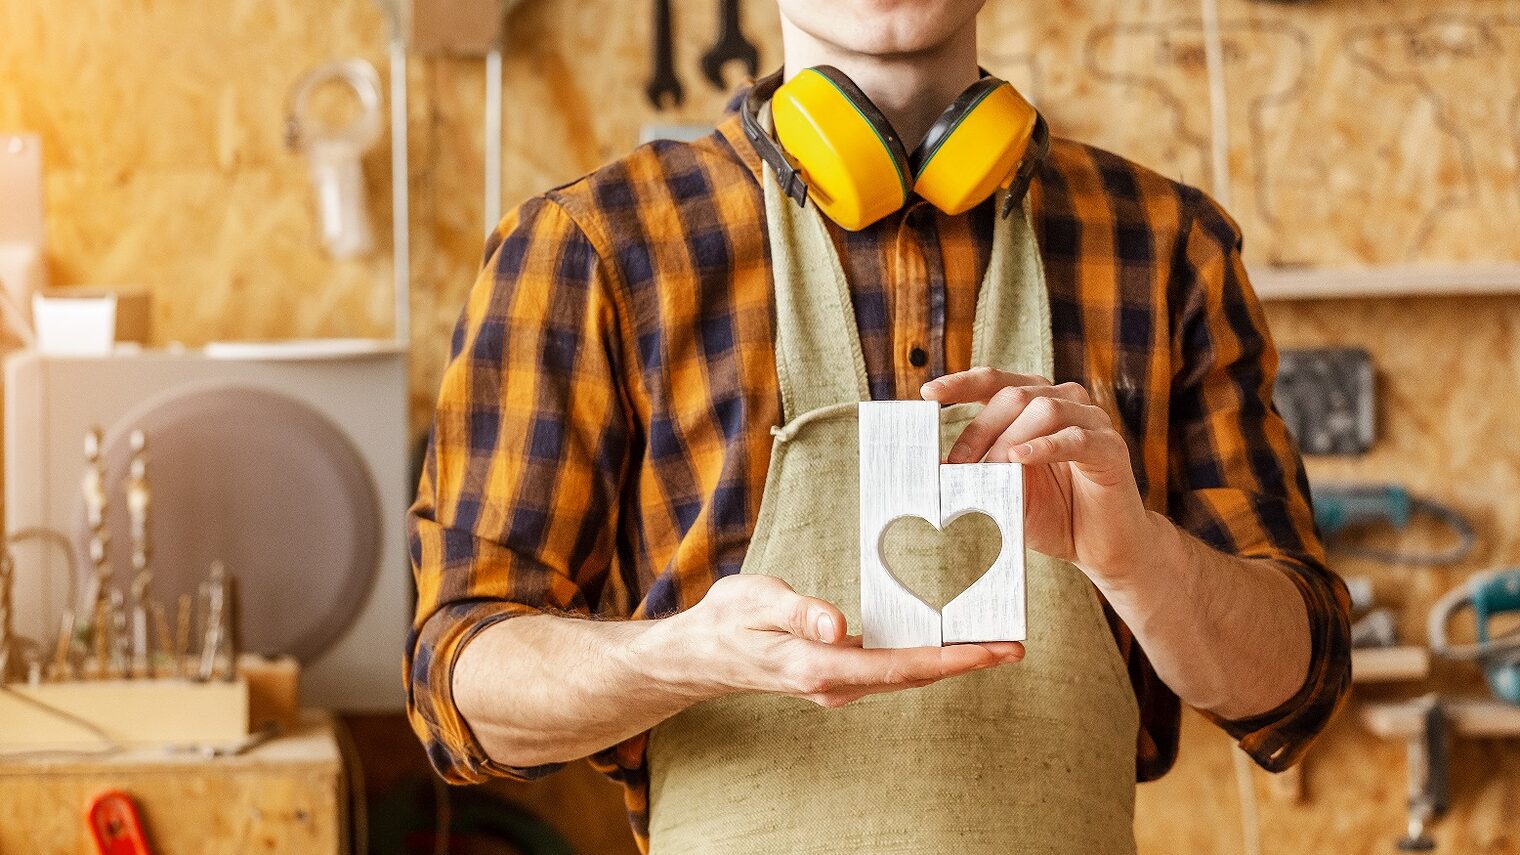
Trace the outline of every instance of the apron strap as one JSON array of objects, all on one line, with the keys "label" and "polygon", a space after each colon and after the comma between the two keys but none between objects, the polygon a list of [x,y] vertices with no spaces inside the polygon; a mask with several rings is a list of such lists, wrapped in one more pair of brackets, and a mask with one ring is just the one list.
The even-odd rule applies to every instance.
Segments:
[{"label": "apron strap", "polygon": [[775,289],[777,367],[786,423],[806,413],[832,405],[870,400],[868,380],[848,285],[835,248],[815,205],[799,207],[784,194],[769,167],[764,168],[764,194]]},{"label": "apron strap", "polygon": [[[872,399],[849,287],[834,245],[816,205],[798,206],[787,197],[769,166],[761,170],[775,294],[777,369],[783,404],[783,421],[788,424],[809,411]],[[1052,377],[1053,349],[1049,300],[1043,266],[1031,221],[1031,197],[1026,193],[1020,213],[996,219],[990,261],[978,295],[973,331],[972,365]],[[758,117],[768,133],[771,123],[768,103]],[[1006,191],[1000,189],[996,203],[1000,211]]]},{"label": "apron strap", "polygon": [[[1017,373],[1041,375],[1053,379],[1053,342],[1048,288],[1032,222],[1031,194],[1025,194],[1021,212],[1005,217],[999,217],[994,229],[993,246],[984,280],[979,291],[973,328],[972,366],[988,366]],[[999,211],[1006,191],[999,191],[997,202]]]}]

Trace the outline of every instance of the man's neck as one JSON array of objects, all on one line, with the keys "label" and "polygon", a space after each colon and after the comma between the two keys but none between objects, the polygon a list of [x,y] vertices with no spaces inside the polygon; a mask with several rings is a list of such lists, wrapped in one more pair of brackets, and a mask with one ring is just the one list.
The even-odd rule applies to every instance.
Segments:
[{"label": "man's neck", "polygon": [[946,106],[978,77],[976,29],[974,20],[944,43],[926,51],[912,54],[876,55],[853,52],[810,35],[793,25],[782,16],[783,45],[787,79],[806,67],[830,64],[847,74],[884,114],[909,151],[914,149]]}]

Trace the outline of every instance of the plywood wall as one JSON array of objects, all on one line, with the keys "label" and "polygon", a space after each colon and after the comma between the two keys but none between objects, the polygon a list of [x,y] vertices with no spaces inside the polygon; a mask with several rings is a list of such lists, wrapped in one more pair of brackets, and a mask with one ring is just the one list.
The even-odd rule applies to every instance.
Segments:
[{"label": "plywood wall", "polygon": [[[1034,95],[1059,132],[1096,142],[1225,197],[1244,226],[1252,264],[1341,266],[1520,260],[1513,224],[1520,212],[1520,0],[1347,0],[1281,3],[1217,0],[1225,81],[1222,123],[1211,112],[1201,3],[1190,0],[991,0],[982,16],[983,62]],[[138,285],[154,292],[158,340],[386,334],[391,324],[388,151],[383,141],[365,160],[381,253],[365,261],[334,263],[317,246],[304,161],[282,147],[285,90],[304,69],[335,56],[362,56],[384,69],[386,24],[372,0],[0,0],[0,129],[36,130],[46,144],[51,272],[59,284]],[[1469,566],[1450,570],[1343,563],[1341,570],[1374,575],[1380,595],[1399,605],[1415,639],[1430,601],[1473,568],[1520,561],[1520,390],[1520,299],[1435,298],[1274,304],[1268,312],[1281,345],[1348,344],[1370,348],[1379,367],[1385,410],[1378,447],[1367,458],[1311,462],[1314,478],[1398,480],[1474,515],[1484,544]],[[717,25],[712,0],[674,0],[686,105],[659,116],[642,99],[650,39],[648,3],[601,0],[526,0],[509,18],[504,166],[508,204],[577,176],[631,148],[646,121],[711,123],[726,99],[701,79],[696,63]],[[482,64],[476,59],[415,61],[409,75],[413,261],[413,401],[417,427],[424,423],[446,354],[449,333],[478,266],[482,240]],[[1264,853],[1387,852],[1403,821],[1402,747],[1373,741],[1349,718],[1335,726],[1310,761],[1306,805],[1275,803],[1258,773]],[[1228,740],[1190,717],[1178,771],[1141,791],[1140,843],[1146,853],[1244,851]],[[1520,806],[1520,747],[1489,742],[1460,748],[1455,811],[1437,833],[1445,852],[1520,853],[1513,817]],[[744,19],[767,67],[780,62],[774,5],[750,0]],[[1442,670],[1441,685],[1476,689],[1460,669]],[[1214,168],[1219,140],[1226,170]]]}]

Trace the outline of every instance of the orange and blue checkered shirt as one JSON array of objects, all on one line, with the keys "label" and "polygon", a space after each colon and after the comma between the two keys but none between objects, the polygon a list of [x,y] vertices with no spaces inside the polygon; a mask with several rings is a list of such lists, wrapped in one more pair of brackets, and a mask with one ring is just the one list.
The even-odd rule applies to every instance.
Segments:
[{"label": "orange and blue checkered shirt", "polygon": [[[435,767],[450,782],[540,777],[555,768],[510,769],[489,759],[454,706],[450,685],[453,662],[471,636],[498,620],[546,612],[618,619],[658,618],[695,605],[716,579],[739,571],[756,519],[781,403],[775,366],[772,281],[758,158],[731,114],[713,134],[693,143],[653,142],[575,182],[524,202],[497,228],[455,333],[417,499],[410,513],[410,548],[419,597],[405,664],[409,715]],[[1031,188],[1033,216],[1050,292],[1056,380],[1081,382],[1121,427],[1145,503],[1220,551],[1273,560],[1294,580],[1306,603],[1312,632],[1312,666],[1302,690],[1276,710],[1244,721],[1217,721],[1264,767],[1280,770],[1295,760],[1335,711],[1349,684],[1348,596],[1326,564],[1313,524],[1302,463],[1270,399],[1277,357],[1242,263],[1239,228],[1208,196],[1104,151],[1058,139]],[[993,205],[950,217],[920,200],[857,233],[831,229],[850,284],[873,399],[913,398],[928,379],[969,368],[974,307],[992,243]],[[1180,707],[1124,623],[1107,611],[1142,711],[1135,766],[1140,781],[1163,775],[1177,756]],[[623,784],[636,836],[644,842],[648,809],[644,736],[596,753],[590,762]]]}]

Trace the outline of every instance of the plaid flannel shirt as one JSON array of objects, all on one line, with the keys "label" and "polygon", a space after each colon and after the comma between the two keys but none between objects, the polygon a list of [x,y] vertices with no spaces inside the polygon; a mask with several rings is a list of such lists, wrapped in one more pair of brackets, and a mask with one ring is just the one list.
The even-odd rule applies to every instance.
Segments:
[{"label": "plaid flannel shirt", "polygon": [[[455,707],[449,682],[457,654],[476,632],[500,620],[546,612],[626,619],[662,617],[694,605],[717,578],[739,571],[755,521],[781,405],[774,359],[773,294],[758,158],[731,114],[712,135],[693,143],[657,142],[519,206],[497,228],[454,336],[417,500],[410,514],[410,545],[419,598],[405,663],[410,718],[436,768],[449,782],[477,782],[489,776],[536,778],[556,768],[513,769],[490,761]],[[1239,228],[1207,195],[1092,147],[1059,139],[1031,188],[1033,216],[1048,282],[1053,323],[1055,382],[1080,382],[1112,416],[1128,443],[1144,503],[1222,552],[1273,560],[1289,574],[1308,606],[1313,662],[1303,689],[1277,709],[1245,721],[1216,721],[1267,769],[1289,766],[1334,713],[1349,684],[1348,597],[1328,568],[1312,520],[1302,462],[1270,399],[1277,357],[1242,263]],[[952,218],[919,201],[855,234],[830,226],[849,280],[873,399],[915,398],[920,383],[970,366],[972,317],[992,238],[992,204]],[[1175,761],[1180,700],[1159,678],[1126,625],[1106,609],[1142,712],[1135,762],[1139,781],[1159,777]],[[644,735],[593,755],[591,763],[623,784],[635,834],[644,843],[648,809]]]}]

